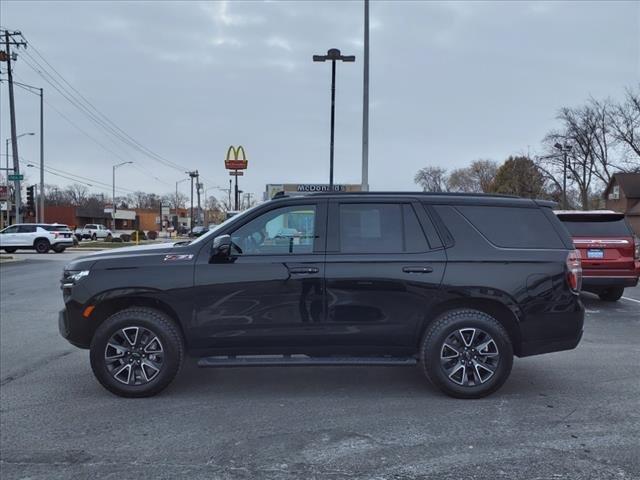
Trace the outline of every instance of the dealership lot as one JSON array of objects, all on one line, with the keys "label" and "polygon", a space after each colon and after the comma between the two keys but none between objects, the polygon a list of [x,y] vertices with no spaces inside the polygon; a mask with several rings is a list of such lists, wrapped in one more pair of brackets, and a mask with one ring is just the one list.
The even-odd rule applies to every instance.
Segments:
[{"label": "dealership lot", "polygon": [[19,262],[0,264],[0,471],[3,478],[128,478],[137,477],[174,478],[179,475],[197,478],[367,478],[388,479],[431,478],[630,479],[640,477],[637,440],[640,436],[638,367],[640,363],[640,288],[628,289],[620,302],[606,304],[590,294],[583,297],[587,310],[584,339],[576,350],[516,360],[511,378],[497,394],[478,401],[448,399],[428,384],[416,368],[267,368],[199,370],[190,362],[166,392],[155,398],[129,401],[109,394],[93,379],[87,352],[73,348],[57,333],[57,312],[63,306],[58,283],[63,264],[80,253],[48,254],[18,253]]}]

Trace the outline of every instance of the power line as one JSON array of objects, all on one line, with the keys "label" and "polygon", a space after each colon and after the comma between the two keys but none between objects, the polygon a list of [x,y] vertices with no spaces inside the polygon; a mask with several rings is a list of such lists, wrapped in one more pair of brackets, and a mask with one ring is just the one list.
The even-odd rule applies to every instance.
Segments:
[{"label": "power line", "polygon": [[[28,43],[36,54],[61,80],[60,81],[52,74],[33,56],[29,52],[25,51],[26,57],[24,61],[31,68],[68,101],[99,126],[107,132],[125,144],[152,159],[167,166],[183,172],[189,170],[185,167],[169,160],[161,156],[139,142],[127,133],[108,117],[99,110],[58,72],[44,57],[32,43]],[[26,40],[22,34],[22,38]],[[32,61],[36,66],[32,65]]]},{"label": "power line", "polygon": [[[119,159],[126,161],[132,160],[133,157],[128,156],[125,158],[105,145],[93,136],[79,126],[47,100],[43,100],[47,105],[66,121],[84,135],[103,149]],[[172,184],[157,177],[154,173],[147,169],[142,167],[136,163],[132,163],[133,166],[147,175],[149,175],[155,180],[168,186],[172,186]],[[14,82],[15,85],[28,91],[28,85]],[[0,80],[1,83],[4,80]]]}]

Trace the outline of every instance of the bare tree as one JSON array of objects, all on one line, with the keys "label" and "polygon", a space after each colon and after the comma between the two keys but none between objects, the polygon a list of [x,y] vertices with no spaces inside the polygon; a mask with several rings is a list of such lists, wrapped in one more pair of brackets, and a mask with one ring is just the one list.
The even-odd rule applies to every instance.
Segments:
[{"label": "bare tree", "polygon": [[86,203],[88,196],[88,188],[85,186],[77,183],[70,186],[65,189],[65,193],[69,202],[70,203],[75,206],[81,206]]},{"label": "bare tree", "polygon": [[425,192],[443,192],[448,190],[447,179],[446,169],[440,167],[428,166],[419,170],[414,177],[414,182],[420,186]]},{"label": "bare tree", "polygon": [[491,191],[493,181],[498,170],[498,166],[497,162],[490,160],[475,160],[469,167],[456,169],[449,176],[447,182],[448,190],[453,191],[476,193],[485,193]]},{"label": "bare tree", "polygon": [[610,126],[611,136],[629,152],[633,158],[635,169],[640,169],[640,85],[638,85],[638,90],[627,89],[624,101],[620,103],[612,104],[609,110],[607,119]]},{"label": "bare tree", "polygon": [[173,209],[180,208],[185,208],[187,204],[188,198],[186,195],[179,191],[177,197],[175,192],[171,193],[167,193],[162,195],[161,200],[163,204],[168,205]]}]

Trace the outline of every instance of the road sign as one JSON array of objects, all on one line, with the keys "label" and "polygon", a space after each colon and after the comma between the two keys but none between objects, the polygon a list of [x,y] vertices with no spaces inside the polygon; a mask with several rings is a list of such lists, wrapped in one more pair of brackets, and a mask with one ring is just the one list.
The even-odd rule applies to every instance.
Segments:
[{"label": "road sign", "polygon": [[22,174],[9,174],[8,176],[8,180],[11,181],[20,181],[24,180],[24,175]]},{"label": "road sign", "polygon": [[237,171],[230,171],[229,174],[231,176],[243,176],[244,174],[244,172],[243,171],[239,171],[235,170]]}]

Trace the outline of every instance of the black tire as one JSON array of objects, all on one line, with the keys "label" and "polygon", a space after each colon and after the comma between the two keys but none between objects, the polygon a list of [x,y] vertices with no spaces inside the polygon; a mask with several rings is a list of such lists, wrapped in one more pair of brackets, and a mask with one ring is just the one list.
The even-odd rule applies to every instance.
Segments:
[{"label": "black tire", "polygon": [[37,253],[43,254],[48,253],[48,252],[50,248],[50,244],[48,240],[42,238],[38,239],[34,242],[34,247]]},{"label": "black tire", "polygon": [[5,249],[4,247],[5,252],[10,254],[16,252],[17,248],[10,247],[6,247]]},{"label": "black tire", "polygon": [[81,242],[83,238],[81,234],[76,234],[75,237],[78,242]]},{"label": "black tire", "polygon": [[[420,355],[423,371],[432,384],[451,397],[467,399],[484,397],[498,390],[508,378],[513,364],[513,348],[507,331],[496,319],[483,312],[470,309],[457,309],[442,314],[426,330],[420,348]],[[487,345],[484,356],[480,353],[480,349],[471,351],[474,340],[483,342],[490,338],[494,342],[490,349]],[[455,337],[461,338],[460,345],[454,344],[453,348],[445,347],[445,341],[455,343]],[[467,375],[466,365],[459,365],[466,359],[469,370]],[[465,349],[466,341],[470,340],[469,346]],[[488,352],[495,347],[495,352]],[[459,346],[461,353],[456,353]],[[444,368],[451,365],[449,369]]]},{"label": "black tire", "polygon": [[[132,307],[113,314],[100,325],[95,333],[90,346],[90,359],[93,372],[98,381],[110,392],[123,397],[147,397],[155,395],[168,386],[176,376],[183,362],[184,352],[183,340],[179,330],[171,318],[162,312],[146,307]],[[137,353],[132,351],[130,356],[122,355],[122,363],[114,365],[113,361],[109,364],[106,357],[109,348],[107,344],[123,329],[136,328],[150,332],[159,339],[162,359],[157,374],[147,381],[142,378],[143,366],[135,366],[141,362],[140,354],[146,351],[146,347],[138,348],[138,357],[134,357]],[[133,364],[128,370],[134,374],[133,383],[139,380],[142,384],[133,384],[127,377],[128,384],[116,378],[117,367],[126,368],[127,361]],[[127,347],[136,350],[135,346]]]},{"label": "black tire", "polygon": [[612,287],[598,293],[600,299],[604,301],[613,302],[618,301],[622,296],[624,292],[624,287]]},{"label": "black tire", "polygon": [[66,247],[64,246],[53,246],[52,249],[55,253],[62,253],[65,251]]}]

